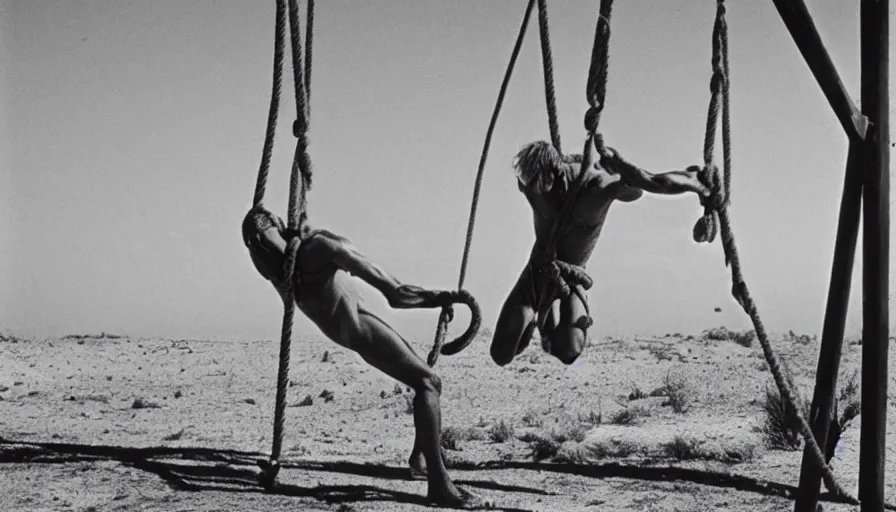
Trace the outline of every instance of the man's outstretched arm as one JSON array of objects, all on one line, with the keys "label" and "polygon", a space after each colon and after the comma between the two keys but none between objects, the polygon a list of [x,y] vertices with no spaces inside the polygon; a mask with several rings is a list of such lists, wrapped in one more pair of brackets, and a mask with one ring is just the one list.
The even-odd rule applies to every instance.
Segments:
[{"label": "man's outstretched arm", "polygon": [[658,194],[679,194],[687,192],[693,192],[702,196],[710,196],[710,191],[698,179],[699,166],[691,166],[686,169],[654,174],[625,161],[614,150],[612,157],[603,159],[602,163],[609,171],[619,174],[627,186]]},{"label": "man's outstretched arm", "polygon": [[422,308],[437,308],[450,304],[453,297],[452,292],[427,290],[420,287],[401,283],[381,267],[364,256],[346,239],[322,233],[318,237],[317,242],[323,244],[331,261],[343,270],[363,280],[381,292],[388,301],[391,307],[399,309]]}]

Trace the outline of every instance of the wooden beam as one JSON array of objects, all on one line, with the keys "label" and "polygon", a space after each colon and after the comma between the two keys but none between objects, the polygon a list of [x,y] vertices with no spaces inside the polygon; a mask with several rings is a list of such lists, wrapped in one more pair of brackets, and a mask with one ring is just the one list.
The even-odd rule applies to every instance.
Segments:
[{"label": "wooden beam", "polygon": [[803,0],[772,0],[792,37],[820,86],[850,140],[864,140],[867,122],[846,91],[834,65],[822,42],[809,12]]},{"label": "wooden beam", "polygon": [[[827,302],[823,325],[822,338],[816,375],[816,381],[810,417],[813,433],[817,443],[824,451],[827,441],[830,421],[837,384],[853,270],[861,214],[863,171],[861,161],[862,142],[855,141],[850,143],[846,166]],[[815,512],[819,496],[821,473],[808,445],[803,452],[799,489],[794,508],[794,512]]]},{"label": "wooden beam", "polygon": [[864,217],[863,248],[863,343],[862,351],[861,420],[859,494],[862,512],[879,512],[883,510],[886,430],[887,377],[889,321],[888,314],[889,246],[889,146],[888,8],[889,0],[861,0],[861,92],[862,112],[871,124],[864,148],[863,213]]}]

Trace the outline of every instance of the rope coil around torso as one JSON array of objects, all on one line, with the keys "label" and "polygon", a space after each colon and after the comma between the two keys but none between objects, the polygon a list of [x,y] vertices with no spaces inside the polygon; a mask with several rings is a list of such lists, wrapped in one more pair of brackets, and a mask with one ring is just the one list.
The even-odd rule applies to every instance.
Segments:
[{"label": "rope coil around torso", "polygon": [[[711,84],[712,95],[708,115],[706,135],[704,143],[704,168],[699,177],[712,192],[710,198],[700,200],[705,212],[694,228],[694,240],[698,242],[712,242],[720,231],[726,265],[730,265],[732,282],[731,294],[750,318],[779,392],[796,416],[798,429],[822,474],[822,478],[827,488],[833,493],[849,503],[858,504],[858,500],[847,492],[835,479],[833,473],[816,441],[811,429],[804,417],[796,396],[782,371],[781,366],[772,348],[755,304],[744,280],[729,213],[731,172],[729,107],[729,86],[727,26],[725,18],[726,8],[723,0],[717,0],[717,11],[713,34],[713,73]],[[724,170],[721,177],[717,167],[713,165],[715,140],[719,114],[721,109],[723,138]]]}]

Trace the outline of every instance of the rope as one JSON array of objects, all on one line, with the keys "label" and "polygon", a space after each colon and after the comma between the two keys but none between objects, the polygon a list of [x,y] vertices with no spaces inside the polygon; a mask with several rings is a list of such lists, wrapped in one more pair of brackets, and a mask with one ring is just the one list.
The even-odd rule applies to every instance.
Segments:
[{"label": "rope", "polygon": [[[462,290],[466,275],[472,243],[476,217],[484,171],[492,138],[509,84],[523,41],[535,0],[529,0],[524,15],[499,91],[495,106],[488,127],[475,181],[463,253],[458,282],[458,290]],[[433,367],[437,361],[439,354],[451,355],[449,351],[453,354],[462,351],[472,340],[472,336],[464,343],[459,343],[463,336],[445,346],[444,341],[447,331],[447,326],[453,315],[449,308],[444,308],[439,317],[433,346],[427,358],[428,366]]]},{"label": "rope", "polygon": [[[710,218],[715,224],[716,214],[721,230],[722,243],[727,265],[731,267],[732,295],[751,320],[773,377],[781,395],[792,408],[797,418],[798,428],[819,468],[826,487],[834,494],[853,504],[858,504],[857,500],[845,491],[836,480],[802,413],[793,390],[784,376],[777,358],[771,347],[757,308],[744,281],[737,247],[732,229],[727,197],[730,184],[730,126],[727,120],[729,116],[729,81],[727,75],[727,30],[724,0],[717,0],[717,15],[713,33],[713,74],[711,90],[713,98],[709,112],[704,150],[705,167],[700,177],[713,191],[713,196],[703,207],[710,210],[711,216],[704,214],[698,225]],[[724,176],[720,183],[717,170],[712,163],[719,103],[722,109],[723,127]],[[713,236],[706,241],[712,241],[714,233],[704,232]],[[695,225],[695,240],[699,242],[696,237],[697,227]]]},{"label": "rope", "polygon": [[[294,282],[297,253],[303,236],[307,231],[306,195],[311,185],[312,170],[307,148],[309,143],[307,133],[309,126],[308,96],[310,89],[311,42],[313,38],[313,0],[308,0],[308,25],[305,38],[309,52],[304,55],[305,67],[303,71],[297,0],[288,0],[288,20],[291,28],[290,37],[297,112],[297,119],[293,124],[293,132],[297,139],[290,177],[286,258],[282,269],[284,312],[282,324],[271,456],[268,461],[258,462],[262,469],[261,484],[267,488],[273,487],[279,468],[278,461],[282,447],[291,342],[295,309],[296,292]],[[274,76],[274,85],[261,167],[255,194],[254,208],[260,208],[268,174],[279,104],[287,13],[287,1],[277,0],[276,9]]]},{"label": "rope", "polygon": [[546,0],[538,0],[539,27],[545,88],[546,104],[549,121],[549,125],[552,144],[560,154],[562,154],[560,137],[557,116],[557,111],[553,75],[552,53],[551,48],[547,13]]},{"label": "rope", "polygon": [[598,132],[600,116],[603,109],[607,83],[608,57],[612,0],[601,0],[586,88],[586,96],[589,106],[584,117],[584,123],[589,134],[585,144],[580,170],[569,191],[572,197],[564,202],[559,213],[554,222],[547,241],[542,244],[540,261],[530,261],[530,270],[539,273],[547,273],[551,284],[549,293],[543,293],[537,306],[538,311],[559,296],[568,296],[571,290],[577,290],[573,285],[580,285],[587,290],[591,287],[592,283],[584,268],[557,260],[556,248],[560,238],[561,227],[568,224],[587,170],[592,164],[591,143],[601,155],[606,153],[602,137]]},{"label": "rope", "polygon": [[[608,55],[610,31],[610,18],[612,10],[612,0],[601,0],[598,21],[596,25],[590,68],[586,88],[586,98],[590,106],[585,116],[585,127],[588,132],[593,135],[597,134],[600,117],[604,107],[607,82],[608,78]],[[603,151],[602,141],[599,142],[598,151]]]},{"label": "rope", "polygon": [[[303,72],[301,32],[299,21],[297,0],[289,0],[289,20],[291,28],[291,43],[297,118],[293,125],[293,133],[297,140],[296,148],[293,160],[290,182],[290,191],[288,211],[288,228],[296,235],[307,219],[306,195],[312,184],[312,169],[310,157],[307,152],[309,142],[307,134],[309,127],[309,116],[306,93],[305,76]],[[311,38],[313,34],[308,32],[307,37]]]},{"label": "rope", "polygon": [[314,14],[314,0],[307,0],[305,41],[304,64],[305,66],[304,71],[306,106],[306,110],[308,122],[310,123],[311,105],[311,80],[313,36]]},{"label": "rope", "polygon": [[253,207],[262,207],[263,199],[265,194],[276,130],[281,92],[282,73],[284,53],[284,45],[286,25],[285,16],[286,5],[284,1],[277,0],[276,5],[275,34],[273,74],[271,98],[262,157],[257,179],[253,201]]}]

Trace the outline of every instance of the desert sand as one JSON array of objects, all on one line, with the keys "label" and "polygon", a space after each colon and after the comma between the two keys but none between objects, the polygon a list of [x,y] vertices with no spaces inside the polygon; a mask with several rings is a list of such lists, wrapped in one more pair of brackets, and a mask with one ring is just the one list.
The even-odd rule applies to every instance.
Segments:
[{"label": "desert sand", "polygon": [[[0,492],[9,511],[413,511],[432,510],[425,500],[426,483],[408,479],[405,462],[413,442],[413,421],[407,405],[412,393],[318,334],[298,335],[293,345],[282,471],[277,492],[267,493],[256,482],[256,461],[270,451],[278,340],[216,341],[119,338],[99,335],[28,341],[7,334],[0,343]],[[566,367],[543,352],[536,341],[510,366],[499,368],[488,359],[487,330],[463,354],[440,358],[436,368],[443,380],[443,442],[454,481],[506,510],[571,511],[767,511],[792,509],[802,450],[771,449],[764,443],[762,402],[771,378],[757,343],[749,348],[730,339],[716,340],[697,333],[593,341],[573,367]],[[810,397],[819,342],[810,337],[780,335],[772,343],[786,361],[803,396]],[[847,490],[857,492],[860,415],[847,425],[831,465]],[[890,401],[886,483],[889,502],[896,496],[896,414]],[[861,347],[856,340],[845,343],[840,381],[860,366]],[[680,392],[681,408],[663,391],[671,381]],[[891,350],[889,390],[896,389],[896,358]],[[824,511],[858,510],[851,506],[824,501]],[[425,340],[414,344],[423,356],[429,348]]]}]

